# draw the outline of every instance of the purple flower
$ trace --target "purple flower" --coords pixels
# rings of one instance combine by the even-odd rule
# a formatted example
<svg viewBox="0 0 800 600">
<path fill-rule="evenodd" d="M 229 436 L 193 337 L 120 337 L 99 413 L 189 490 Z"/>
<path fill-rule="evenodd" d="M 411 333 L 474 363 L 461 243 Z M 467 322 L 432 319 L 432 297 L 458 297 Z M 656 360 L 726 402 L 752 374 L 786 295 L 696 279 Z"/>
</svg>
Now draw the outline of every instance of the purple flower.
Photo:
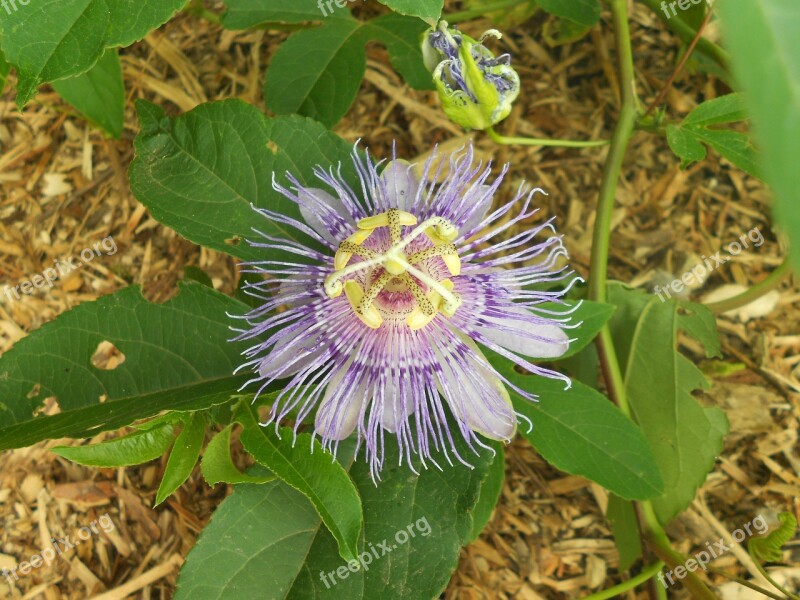
<svg viewBox="0 0 800 600">
<path fill-rule="evenodd" d="M 274 189 L 297 204 L 305 222 L 265 209 L 254 209 L 266 218 L 310 238 L 329 249 L 322 253 L 298 241 L 275 238 L 253 229 L 264 239 L 250 242 L 253 247 L 292 253 L 298 261 L 268 260 L 247 263 L 246 271 L 270 276 L 265 281 L 250 285 L 248 291 L 264 303 L 243 317 L 248 325 L 236 338 L 261 340 L 245 353 L 249 360 L 241 368 L 254 369 L 261 390 L 278 378 L 289 380 L 272 406 L 269 422 L 280 423 L 294 410 L 295 431 L 316 407 L 315 432 L 334 454 L 340 441 L 356 432 L 359 446 L 364 445 L 373 477 L 378 479 L 384 460 L 384 444 L 391 433 L 413 471 L 412 454 L 417 454 L 426 468 L 434 449 L 469 465 L 454 446 L 454 435 L 462 435 L 472 451 L 485 446 L 478 435 L 509 442 L 518 422 L 506 387 L 533 401 L 534 395 L 515 387 L 493 368 L 478 345 L 488 348 L 535 374 L 569 380 L 564 376 L 531 363 L 528 358 L 554 358 L 563 354 L 569 346 L 564 314 L 539 306 L 544 302 L 559 302 L 564 291 L 541 291 L 533 286 L 563 280 L 573 274 L 557 264 L 567 254 L 558 235 L 536 240 L 543 231 L 555 232 L 550 222 L 530 227 L 526 222 L 538 209 L 531 207 L 537 191 L 522 184 L 513 200 L 491 212 L 492 201 L 509 166 L 489 184 L 491 165 L 474 164 L 471 146 L 434 166 L 434 156 L 425 163 L 421 180 L 403 160 L 390 161 L 379 176 L 377 163 L 353 150 L 353 161 L 361 183 L 356 192 L 332 169 L 315 168 L 315 175 L 330 191 L 305 187 L 288 173 L 289 189 L 273 182 Z M 447 171 L 440 185 L 422 183 L 439 179 Z"/>
</svg>

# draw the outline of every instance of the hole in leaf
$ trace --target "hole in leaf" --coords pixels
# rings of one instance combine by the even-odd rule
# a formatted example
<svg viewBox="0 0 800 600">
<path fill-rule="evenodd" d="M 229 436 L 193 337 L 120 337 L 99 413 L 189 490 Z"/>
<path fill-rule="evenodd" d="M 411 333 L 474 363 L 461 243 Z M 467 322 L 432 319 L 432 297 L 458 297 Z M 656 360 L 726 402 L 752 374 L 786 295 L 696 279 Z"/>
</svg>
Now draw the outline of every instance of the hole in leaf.
<svg viewBox="0 0 800 600">
<path fill-rule="evenodd" d="M 28 398 L 26 399 L 32 399 L 38 397 L 41 392 L 41 385 L 37 382 L 28 393 L 26 397 Z"/>
<path fill-rule="evenodd" d="M 267 142 L 267 149 L 276 155 L 277 154 L 279 149 L 277 145 L 274 141 L 271 140 Z"/>
<path fill-rule="evenodd" d="M 98 346 L 91 358 L 91 362 L 96 368 L 104 370 L 114 370 L 120 365 L 125 362 L 126 358 L 124 354 L 110 342 L 103 340 Z"/>
<path fill-rule="evenodd" d="M 224 240 L 226 244 L 234 246 L 238 246 L 241 242 L 241 237 L 237 236 Z"/>
<path fill-rule="evenodd" d="M 43 416 L 51 416 L 62 413 L 61 412 L 60 406 L 56 397 L 52 396 L 45 398 L 43 403 L 34 409 L 33 414 L 34 417 Z"/>
</svg>

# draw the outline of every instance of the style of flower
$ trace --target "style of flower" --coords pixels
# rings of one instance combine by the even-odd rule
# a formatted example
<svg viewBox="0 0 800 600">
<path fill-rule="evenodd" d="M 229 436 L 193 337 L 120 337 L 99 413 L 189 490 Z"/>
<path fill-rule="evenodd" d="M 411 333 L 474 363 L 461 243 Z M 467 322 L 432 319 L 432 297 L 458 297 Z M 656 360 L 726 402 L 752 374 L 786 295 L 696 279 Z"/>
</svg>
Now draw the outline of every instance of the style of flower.
<svg viewBox="0 0 800 600">
<path fill-rule="evenodd" d="M 314 174 L 330 191 L 305 186 L 288 173 L 289 189 L 272 180 L 275 189 L 298 206 L 301 219 L 258 207 L 256 212 L 282 227 L 294 229 L 293 239 L 274 238 L 255 229 L 262 239 L 249 242 L 266 253 L 281 252 L 280 259 L 246 263 L 246 271 L 270 276 L 249 286 L 250 293 L 262 299 L 264 304 L 242 317 L 250 327 L 240 330 L 237 339 L 259 340 L 246 354 L 248 360 L 241 368 L 254 370 L 261 390 L 279 378 L 288 380 L 272 406 L 269 422 L 283 422 L 292 413 L 297 429 L 316 407 L 315 433 L 335 455 L 339 442 L 356 432 L 359 448 L 363 445 L 373 478 L 379 479 L 387 437 L 395 436 L 401 459 L 415 469 L 413 455 L 418 455 L 424 468 L 435 451 L 469 465 L 456 449 L 453 436 L 461 435 L 473 453 L 486 446 L 478 435 L 509 442 L 518 422 L 506 386 L 532 402 L 536 396 L 514 386 L 490 364 L 479 345 L 537 375 L 570 380 L 527 359 L 559 357 L 569 348 L 565 314 L 540 305 L 559 301 L 564 292 L 540 289 L 571 276 L 566 266 L 556 267 L 567 254 L 558 235 L 536 239 L 544 231 L 555 233 L 550 221 L 533 227 L 526 224 L 538 209 L 532 207 L 536 190 L 522 185 L 512 200 L 491 212 L 493 200 L 507 170 L 489 184 L 491 165 L 475 164 L 472 146 L 445 158 L 435 167 L 436 153 L 425 163 L 420 180 L 409 162 L 393 160 L 384 167 L 354 148 L 352 159 L 361 185 L 354 190 L 341 175 L 341 169 L 315 167 Z"/>
<path fill-rule="evenodd" d="M 425 65 L 432 74 L 444 111 L 452 121 L 467 129 L 483 130 L 493 126 L 507 117 L 520 90 L 519 76 L 510 65 L 511 59 L 509 53 L 497 57 L 482 44 L 487 37 L 501 38 L 501 33 L 494 29 L 487 30 L 478 41 L 454 28 L 449 28 L 446 21 L 440 21 L 437 27 L 427 31 L 422 35 L 422 49 Z"/>
</svg>

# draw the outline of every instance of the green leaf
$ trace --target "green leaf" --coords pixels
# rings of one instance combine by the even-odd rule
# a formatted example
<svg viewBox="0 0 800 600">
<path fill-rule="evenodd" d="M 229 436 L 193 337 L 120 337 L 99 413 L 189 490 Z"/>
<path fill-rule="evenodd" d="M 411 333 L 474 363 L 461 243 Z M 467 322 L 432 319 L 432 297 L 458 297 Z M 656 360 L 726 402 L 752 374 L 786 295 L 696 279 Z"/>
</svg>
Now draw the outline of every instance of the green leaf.
<svg viewBox="0 0 800 600">
<path fill-rule="evenodd" d="M 229 484 L 252 483 L 265 483 L 274 479 L 274 475 L 256 475 L 243 473 L 235 466 L 231 457 L 230 447 L 232 430 L 235 424 L 233 422 L 212 438 L 205 450 L 201 463 L 201 470 L 204 478 L 208 485 L 213 486 L 221 482 Z"/>
<path fill-rule="evenodd" d="M 362 25 L 354 19 L 338 19 L 325 22 L 322 27 L 295 33 L 279 47 L 271 59 L 264 86 L 264 96 L 267 106 L 277 115 L 302 114 L 332 127 L 345 114 L 355 98 L 365 73 L 366 59 L 362 40 L 358 34 Z"/>
<path fill-rule="evenodd" d="M 706 127 L 711 125 L 728 123 L 742 121 L 747 119 L 747 112 L 745 107 L 743 94 L 739 93 L 732 93 L 721 97 L 703 102 L 689 113 L 682 123 L 683 126 L 692 125 Z"/>
<path fill-rule="evenodd" d="M 599 21 L 601 8 L 598 0 L 537 0 L 537 4 L 544 10 L 549 13 L 572 21 L 580 25 L 590 27 L 594 25 Z"/>
<path fill-rule="evenodd" d="M 305 495 L 312 503 L 327 527 L 337 540 L 340 555 L 346 560 L 356 559 L 358 551 L 358 541 L 363 522 L 360 498 L 352 482 L 340 463 L 333 461 L 331 455 L 319 448 L 314 452 L 312 436 L 307 434 L 294 435 L 290 428 L 281 428 L 280 437 L 276 437 L 272 429 L 264 429 L 256 421 L 250 406 L 246 405 L 239 410 L 237 418 L 244 427 L 240 439 L 245 449 L 261 464 L 267 467 L 279 478 Z"/>
<path fill-rule="evenodd" d="M 664 488 L 657 464 L 642 431 L 600 393 L 578 382 L 573 382 L 570 390 L 565 390 L 563 381 L 519 374 L 506 359 L 487 353 L 496 369 L 516 386 L 539 396 L 539 402 L 530 402 L 514 395 L 514 408 L 532 422 L 533 428 L 528 432 L 523 424 L 519 431 L 546 460 L 559 469 L 568 473 L 585 477 L 626 499 L 649 499 L 662 494 Z"/>
<path fill-rule="evenodd" d="M 431 90 L 435 89 L 431 73 L 426 69 L 422 57 L 419 40 L 420 35 L 428 29 L 427 25 L 418 19 L 391 13 L 379 17 L 366 23 L 361 31 L 367 40 L 377 40 L 386 47 L 393 67 L 412 88 L 419 90 Z"/>
<path fill-rule="evenodd" d="M 4 92 L 11 66 L 5 59 L 3 52 L 0 49 L 0 95 Z"/>
<path fill-rule="evenodd" d="M 95 124 L 117 139 L 121 138 L 124 122 L 124 87 L 120 62 L 116 50 L 107 50 L 95 66 L 85 73 L 76 77 L 59 81 L 52 84 L 59 95 L 73 106 L 91 122 Z"/>
<path fill-rule="evenodd" d="M 798 521 L 792 512 L 784 511 L 778 515 L 780 526 L 772 531 L 765 537 L 753 537 L 748 542 L 748 549 L 751 555 L 759 562 L 779 562 L 783 560 L 783 552 L 782 547 L 790 541 L 794 536 L 798 525 Z"/>
<path fill-rule="evenodd" d="M 141 464 L 160 457 L 167 452 L 174 441 L 174 427 L 170 424 L 165 424 L 152 429 L 139 431 L 126 436 L 97 444 L 73 447 L 67 446 L 58 446 L 51 449 L 55 454 L 82 465 L 100 467 L 120 467 Z"/>
<path fill-rule="evenodd" d="M 351 572 L 337 554 L 337 544 L 306 497 L 278 479 L 263 485 L 241 485 L 221 504 L 190 553 L 180 575 L 175 600 L 198 598 L 209 600 L 233 597 L 305 600 L 309 598 L 324 599 L 370 600 L 391 595 L 392 600 L 414 600 L 439 597 L 457 566 L 461 547 L 469 541 L 473 526 L 472 514 L 492 456 L 487 451 L 475 458 L 460 439 L 456 442 L 460 456 L 468 458 L 474 468 L 468 468 L 451 456 L 434 456 L 442 471 L 430 463 L 416 475 L 405 464 L 400 467 L 396 442 L 387 438 L 385 463 L 378 486 L 371 479 L 367 462 L 359 461 L 350 466 L 350 474 L 362 500 L 364 515 L 363 534 L 359 542 L 359 554 L 366 567 Z"/>
<path fill-rule="evenodd" d="M 707 155 L 707 151 L 704 145 L 698 141 L 696 136 L 689 131 L 679 126 L 669 124 L 666 128 L 666 135 L 668 143 L 673 152 L 682 160 L 681 168 L 685 168 L 692 163 L 705 159 Z"/>
<path fill-rule="evenodd" d="M 272 188 L 273 171 L 283 184 L 283 174 L 289 170 L 300 182 L 313 186 L 320 183 L 311 173 L 315 165 L 334 166 L 342 162 L 342 174 L 349 182 L 355 179 L 350 158 L 351 145 L 317 123 L 297 116 L 268 119 L 254 107 L 236 99 L 204 104 L 173 120 L 165 117 L 162 109 L 143 101 L 136 102 L 140 117 L 141 132 L 135 141 L 136 157 L 131 166 L 130 176 L 133 193 L 149 210 L 153 217 L 193 242 L 247 260 L 291 258 L 298 261 L 303 257 L 251 247 L 245 240 L 253 237 L 253 226 L 272 236 L 301 240 L 307 246 L 316 247 L 313 242 L 285 225 L 260 217 L 253 212 L 251 204 L 300 219 L 299 208 Z"/>
<path fill-rule="evenodd" d="M 651 501 L 660 521 L 666 524 L 688 506 L 721 451 L 727 423 L 723 412 L 716 408 L 703 408 L 692 395 L 692 390 L 709 388 L 707 380 L 695 365 L 676 351 L 676 340 L 679 321 L 677 303 L 661 303 L 657 298 L 652 298 L 639 317 L 633 337 L 630 356 L 625 376 L 626 392 L 632 413 L 646 435 L 664 478 L 665 494 Z"/>
<path fill-rule="evenodd" d="M 231 320 L 226 313 L 241 314 L 247 311 L 245 306 L 205 286 L 191 283 L 181 285 L 181 293 L 162 305 L 146 302 L 138 288 L 129 288 L 93 302 L 82 303 L 21 340 L 0 359 L 0 450 L 28 445 L 44 439 L 59 437 L 86 437 L 156 415 L 165 410 L 197 410 L 226 402 L 248 377 L 230 375 L 242 360 L 240 354 L 248 345 L 229 342 Z M 108 370 L 95 367 L 91 360 L 100 343 L 105 341 L 112 343 L 126 359 L 115 368 Z M 57 403 L 60 414 L 44 416 L 38 414 L 52 396 Z"/>
<path fill-rule="evenodd" d="M 490 445 L 497 453 L 489 467 L 487 476 L 481 488 L 478 502 L 473 511 L 473 524 L 469 542 L 477 540 L 488 523 L 497 504 L 503 487 L 505 476 L 505 452 L 502 444 L 496 441 L 491 441 Z"/>
<path fill-rule="evenodd" d="M 443 0 L 379 0 L 380 3 L 386 5 L 395 12 L 409 16 L 418 17 L 432 26 L 440 19 L 443 7 Z"/>
<path fill-rule="evenodd" d="M 582 25 L 571 20 L 552 16 L 544 22 L 541 35 L 549 47 L 556 47 L 567 44 L 576 42 L 586 36 L 591 30 L 593 26 Z"/>
<path fill-rule="evenodd" d="M 705 306 L 701 304 L 685 301 L 678 301 L 679 308 L 678 313 L 678 326 L 690 336 L 701 343 L 705 349 L 707 358 L 716 357 L 722 358 L 721 346 L 714 313 Z"/>
<path fill-rule="evenodd" d="M 719 9 L 724 33 L 731 55 L 732 71 L 746 93 L 746 101 L 753 124 L 754 133 L 764 153 L 763 168 L 766 180 L 774 191 L 776 219 L 790 239 L 795 268 L 800 269 L 800 209 L 796 197 L 800 184 L 800 172 L 795 163 L 800 135 L 800 39 L 796 33 L 800 28 L 800 4 L 792 0 L 729 0 L 720 4 Z"/>
<path fill-rule="evenodd" d="M 762 177 L 760 168 L 758 155 L 753 147 L 748 135 L 737 131 L 717 130 L 691 127 L 690 131 L 698 139 L 708 144 L 722 156 L 739 168 L 751 175 L 758 178 Z"/>
<path fill-rule="evenodd" d="M 7 59 L 18 70 L 17 103 L 21 110 L 34 95 L 39 84 L 76 76 L 86 72 L 96 64 L 106 48 L 129 45 L 168 20 L 185 4 L 185 0 L 36 0 L 11 12 L 0 21 L 2 29 L 2 49 Z"/>
<path fill-rule="evenodd" d="M 177 438 L 170 454 L 164 474 L 156 495 L 155 504 L 157 506 L 178 489 L 190 476 L 199 458 L 205 436 L 205 428 L 206 422 L 204 414 L 200 411 L 191 413 L 185 420 L 183 429 Z"/>
<path fill-rule="evenodd" d="M 619 552 L 620 560 L 618 571 L 623 572 L 628 570 L 642 554 L 641 537 L 633 503 L 627 500 L 623 500 L 614 494 L 610 494 L 606 516 L 611 526 L 616 546 Z"/>
<path fill-rule="evenodd" d="M 316 0 L 271 0 L 267 3 L 262 0 L 226 0 L 227 11 L 221 17 L 222 26 L 228 29 L 240 30 L 253 28 L 263 24 L 280 22 L 287 23 L 301 23 L 320 20 L 324 17 L 335 17 L 342 13 L 331 11 L 329 15 L 324 14 Z M 348 16 L 349 12 L 341 11 Z"/>
</svg>

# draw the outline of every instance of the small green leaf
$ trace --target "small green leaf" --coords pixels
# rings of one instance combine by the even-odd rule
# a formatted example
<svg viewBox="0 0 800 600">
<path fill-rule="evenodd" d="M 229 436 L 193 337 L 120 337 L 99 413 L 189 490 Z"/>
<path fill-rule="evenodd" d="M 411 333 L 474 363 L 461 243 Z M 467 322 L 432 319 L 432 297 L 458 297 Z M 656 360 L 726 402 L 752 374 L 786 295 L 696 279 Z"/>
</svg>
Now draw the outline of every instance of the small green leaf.
<svg viewBox="0 0 800 600">
<path fill-rule="evenodd" d="M 123 437 L 97 444 L 73 447 L 67 446 L 57 446 L 51 450 L 56 454 L 81 465 L 100 467 L 120 467 L 141 464 L 160 457 L 168 451 L 174 440 L 174 427 L 169 423 L 153 429 L 138 431 Z"/>
<path fill-rule="evenodd" d="M 682 122 L 683 126 L 692 125 L 704 127 L 716 124 L 721 124 L 742 121 L 747 119 L 747 112 L 745 107 L 743 94 L 739 93 L 733 93 L 711 100 L 705 101 L 692 110 Z"/>
<path fill-rule="evenodd" d="M 547 12 L 556 16 L 564 18 L 586 27 L 590 27 L 594 25 L 599 21 L 601 8 L 598 0 L 537 0 L 538 5 Z"/>
<path fill-rule="evenodd" d="M 705 146 L 697 140 L 696 136 L 682 127 L 669 124 L 666 129 L 666 134 L 668 143 L 673 152 L 682 160 L 681 168 L 685 168 L 690 164 L 702 160 L 708 155 Z"/>
<path fill-rule="evenodd" d="M 586 36 L 591 31 L 592 26 L 583 25 L 568 19 L 552 16 L 545 21 L 542 30 L 542 36 L 546 43 L 551 47 L 556 47 L 575 42 Z"/>
<path fill-rule="evenodd" d="M 199 458 L 205 436 L 206 421 L 203 413 L 198 411 L 189 414 L 185 419 L 183 429 L 177 438 L 170 454 L 164 474 L 156 495 L 155 506 L 160 504 L 180 487 L 190 476 Z"/>
<path fill-rule="evenodd" d="M 679 306 L 678 317 L 678 326 L 694 339 L 702 344 L 706 352 L 706 357 L 722 357 L 719 334 L 717 328 L 715 314 L 702 304 L 685 301 L 678 301 Z"/>
<path fill-rule="evenodd" d="M 111 49 L 106 51 L 97 64 L 84 74 L 69 79 L 53 82 L 53 87 L 61 97 L 72 105 L 91 122 L 95 124 L 117 139 L 121 137 L 124 121 L 124 87 L 120 62 L 116 50 Z"/>
<path fill-rule="evenodd" d="M 489 467 L 488 474 L 482 485 L 478 502 L 473 511 L 473 524 L 470 542 L 477 540 L 488 523 L 497 504 L 503 487 L 505 476 L 505 452 L 502 444 L 491 440 L 490 445 L 497 452 Z"/>
<path fill-rule="evenodd" d="M 254 483 L 258 484 L 265 483 L 274 479 L 274 475 L 256 475 L 239 471 L 233 462 L 230 449 L 231 435 L 234 426 L 233 422 L 214 436 L 207 446 L 201 462 L 201 470 L 204 478 L 208 485 L 214 486 L 220 483 L 232 484 L 249 483 Z"/>
<path fill-rule="evenodd" d="M 758 178 L 762 177 L 760 167 L 758 163 L 759 159 L 748 135 L 737 131 L 719 130 L 690 127 L 690 131 L 698 139 L 708 144 L 722 156 L 739 168 L 751 175 Z"/>
<path fill-rule="evenodd" d="M 748 545 L 748 549 L 751 555 L 759 562 L 780 562 L 783 558 L 783 554 L 782 547 L 793 538 L 797 529 L 798 522 L 793 513 L 786 511 L 778 515 L 780 526 L 772 531 L 766 537 L 754 537 L 749 540 Z"/>
<path fill-rule="evenodd" d="M 268 468 L 281 479 L 308 497 L 337 541 L 340 555 L 346 560 L 356 559 L 358 552 L 358 541 L 363 521 L 361 502 L 353 483 L 340 463 L 333 461 L 331 455 L 318 447 L 312 454 L 312 437 L 308 434 L 300 434 L 295 438 L 291 428 L 281 428 L 281 438 L 276 437 L 272 429 L 262 428 L 256 421 L 250 405 L 243 405 L 238 412 L 238 421 L 244 426 L 240 439 L 246 450 L 260 463 Z"/>
<path fill-rule="evenodd" d="M 444 2 L 443 0 L 377 0 L 382 4 L 386 5 L 395 12 L 409 16 L 418 17 L 432 26 L 440 19 Z"/>
</svg>

